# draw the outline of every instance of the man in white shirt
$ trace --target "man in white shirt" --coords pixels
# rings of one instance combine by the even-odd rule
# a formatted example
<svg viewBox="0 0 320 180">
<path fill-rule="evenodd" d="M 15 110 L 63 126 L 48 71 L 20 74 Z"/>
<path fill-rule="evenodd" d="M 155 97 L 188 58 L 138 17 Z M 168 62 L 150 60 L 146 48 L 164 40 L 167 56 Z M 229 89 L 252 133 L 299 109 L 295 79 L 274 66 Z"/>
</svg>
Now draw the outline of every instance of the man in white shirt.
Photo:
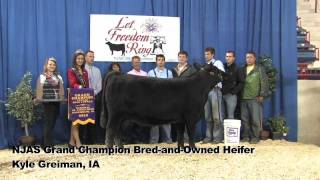
<svg viewBox="0 0 320 180">
<path fill-rule="evenodd" d="M 204 140 L 203 139 L 203 143 L 207 143 L 211 142 L 215 144 L 220 143 L 223 141 L 223 119 L 222 92 L 221 94 L 222 83 L 220 82 L 210 91 L 208 95 L 208 99 L 205 105 L 205 110 L 206 132 L 206 136 Z M 219 60 L 214 59 L 215 52 L 215 48 L 209 47 L 205 49 L 205 59 L 207 64 L 211 63 L 215 66 L 222 71 L 225 71 L 223 63 Z"/>
<path fill-rule="evenodd" d="M 123 134 L 123 138 L 125 142 L 130 144 L 134 143 L 137 144 L 147 143 L 149 142 L 149 138 L 150 128 L 148 127 L 141 126 L 132 122 L 128 122 L 130 121 L 126 122 L 125 123 L 123 126 L 125 132 Z M 148 76 L 147 72 L 141 70 L 141 61 L 139 56 L 133 56 L 131 59 L 133 69 L 130 71 L 126 73 L 128 74 L 138 76 Z"/>
<path fill-rule="evenodd" d="M 173 143 L 172 142 L 171 133 L 171 125 L 169 124 L 164 124 L 166 125 L 155 126 L 151 127 L 150 136 L 150 144 L 158 143 L 159 141 L 160 133 L 160 129 L 162 130 L 161 135 L 163 141 L 169 144 Z M 166 78 L 173 78 L 172 71 L 165 68 L 165 56 L 161 54 L 158 55 L 156 55 L 156 63 L 157 67 L 156 68 L 149 71 L 148 74 L 149 77 Z"/>
<path fill-rule="evenodd" d="M 84 126 L 80 126 L 80 135 L 82 138 L 84 143 L 87 144 L 94 144 L 98 142 L 102 144 L 104 136 L 103 133 L 104 131 L 100 128 L 99 124 L 100 114 L 100 106 L 101 108 L 100 101 L 100 93 L 102 89 L 102 81 L 100 69 L 93 65 L 94 63 L 94 52 L 90 50 L 88 50 L 85 55 L 85 62 L 86 60 L 85 68 L 88 73 L 89 83 L 89 88 L 91 88 L 94 90 L 95 100 L 95 117 L 96 123 L 94 124 L 89 124 Z"/>
<path fill-rule="evenodd" d="M 133 69 L 126 74 L 128 74 L 140 76 L 146 76 L 148 75 L 145 71 L 141 70 L 141 66 L 140 57 L 138 56 L 133 56 L 132 59 L 132 65 Z"/>
</svg>

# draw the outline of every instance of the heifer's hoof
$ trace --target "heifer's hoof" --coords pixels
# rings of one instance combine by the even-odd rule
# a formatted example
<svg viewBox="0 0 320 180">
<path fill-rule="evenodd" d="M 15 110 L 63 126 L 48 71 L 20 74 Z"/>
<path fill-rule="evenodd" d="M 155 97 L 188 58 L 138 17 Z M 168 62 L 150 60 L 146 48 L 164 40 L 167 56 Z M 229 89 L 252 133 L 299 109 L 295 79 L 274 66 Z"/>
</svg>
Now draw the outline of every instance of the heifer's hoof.
<svg viewBox="0 0 320 180">
<path fill-rule="evenodd" d="M 120 139 L 116 139 L 115 142 L 116 146 L 120 148 L 123 148 L 124 147 L 122 141 Z"/>
<path fill-rule="evenodd" d="M 214 140 L 213 139 L 212 144 L 218 144 L 224 142 L 221 140 Z"/>
<path fill-rule="evenodd" d="M 172 144 L 175 143 L 171 141 L 167 141 L 166 144 Z"/>
<path fill-rule="evenodd" d="M 122 144 L 116 145 L 118 148 L 124 148 L 124 145 Z"/>
<path fill-rule="evenodd" d="M 211 143 L 212 141 L 212 140 L 206 138 L 202 141 L 202 145 L 203 144 Z"/>
<path fill-rule="evenodd" d="M 196 148 L 195 143 L 189 143 L 189 147 L 192 148 Z"/>
<path fill-rule="evenodd" d="M 115 144 L 111 143 L 107 143 L 107 148 L 113 148 L 113 145 Z"/>
<path fill-rule="evenodd" d="M 184 143 L 178 143 L 178 147 L 180 148 L 184 148 Z"/>
</svg>

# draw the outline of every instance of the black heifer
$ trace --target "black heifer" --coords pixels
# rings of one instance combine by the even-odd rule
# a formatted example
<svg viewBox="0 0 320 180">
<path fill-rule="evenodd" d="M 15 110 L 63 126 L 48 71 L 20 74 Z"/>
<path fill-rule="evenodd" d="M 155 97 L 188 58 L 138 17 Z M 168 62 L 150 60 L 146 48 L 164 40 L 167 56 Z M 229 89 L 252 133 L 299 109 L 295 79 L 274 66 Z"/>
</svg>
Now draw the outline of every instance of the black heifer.
<svg viewBox="0 0 320 180">
<path fill-rule="evenodd" d="M 113 147 L 115 139 L 118 146 L 122 146 L 120 128 L 123 121 L 127 120 L 131 120 L 143 125 L 156 125 L 172 123 L 176 123 L 178 134 L 178 146 L 183 148 L 184 144 L 183 137 L 185 124 L 189 137 L 189 147 L 195 147 L 194 139 L 196 123 L 199 119 L 204 107 L 208 93 L 212 87 L 222 80 L 222 72 L 212 65 L 206 64 L 200 70 L 191 76 L 186 78 L 161 79 L 155 78 L 134 76 L 130 75 L 121 75 L 117 73 L 112 73 L 105 77 L 102 104 L 104 111 L 101 116 L 101 126 L 106 128 L 107 137 L 106 139 L 108 147 Z"/>
<path fill-rule="evenodd" d="M 123 56 L 125 53 L 125 44 L 114 44 L 108 41 L 106 43 L 109 47 L 112 54 L 113 56 L 113 51 L 121 51 Z"/>
</svg>

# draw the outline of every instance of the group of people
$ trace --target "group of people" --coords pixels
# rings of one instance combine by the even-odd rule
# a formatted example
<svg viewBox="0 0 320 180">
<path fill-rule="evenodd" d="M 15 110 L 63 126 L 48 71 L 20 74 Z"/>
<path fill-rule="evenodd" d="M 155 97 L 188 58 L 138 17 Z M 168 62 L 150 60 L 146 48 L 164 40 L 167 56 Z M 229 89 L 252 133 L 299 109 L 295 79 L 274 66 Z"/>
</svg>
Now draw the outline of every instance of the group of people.
<svg viewBox="0 0 320 180">
<path fill-rule="evenodd" d="M 262 114 L 263 109 L 262 105 L 264 98 L 268 96 L 269 94 L 268 78 L 263 67 L 259 66 L 256 61 L 256 54 L 252 51 L 248 51 L 246 54 L 246 65 L 243 67 L 238 67 L 235 61 L 236 56 L 234 51 L 227 51 L 225 55 L 225 64 L 214 58 L 215 52 L 214 48 L 205 48 L 205 59 L 207 64 L 211 63 L 225 73 L 222 83 L 217 84 L 208 94 L 208 99 L 205 106 L 206 135 L 202 143 L 207 143 L 211 142 L 215 144 L 223 142 L 223 119 L 235 119 L 233 118 L 241 119 L 243 128 L 241 134 L 243 142 L 248 142 L 255 144 L 259 142 L 260 138 L 260 132 L 262 129 Z M 238 108 L 238 114 L 236 111 Z"/>
<path fill-rule="evenodd" d="M 221 143 L 223 140 L 223 119 L 231 119 L 240 118 L 242 121 L 242 141 L 253 143 L 259 143 L 259 133 L 262 127 L 262 104 L 264 99 L 268 94 L 268 82 L 266 74 L 263 68 L 256 63 L 256 55 L 253 51 L 246 52 L 246 66 L 239 68 L 235 62 L 235 51 L 227 51 L 225 55 L 225 63 L 214 58 L 215 54 L 215 49 L 211 47 L 207 47 L 204 52 L 205 58 L 205 63 L 212 64 L 225 73 L 224 77 L 222 82 L 217 84 L 208 94 L 208 99 L 204 107 L 204 111 L 206 126 L 206 134 L 203 143 Z M 68 88 L 92 88 L 94 91 L 96 107 L 96 120 L 99 121 L 102 84 L 102 77 L 99 68 L 94 66 L 94 52 L 90 50 L 84 52 L 78 49 L 74 54 L 72 67 L 67 70 L 68 84 Z M 188 54 L 185 50 L 178 53 L 178 63 L 172 70 L 166 69 L 165 56 L 161 54 L 156 55 L 156 67 L 148 72 L 141 70 L 141 60 L 139 56 L 133 56 L 131 59 L 133 69 L 126 73 L 137 76 L 146 76 L 158 78 L 178 78 L 191 76 L 197 71 L 193 66 L 188 63 Z M 39 76 L 37 86 L 36 100 L 43 99 L 64 99 L 63 80 L 58 71 L 56 59 L 52 57 L 46 60 L 43 73 Z M 132 134 L 129 133 L 125 136 L 132 136 L 138 142 L 156 143 L 163 142 L 171 144 L 173 142 L 171 132 L 174 131 L 169 124 L 159 126 L 154 126 L 147 130 L 139 125 L 134 125 L 130 126 Z M 70 147 L 80 147 L 82 143 L 87 144 L 100 143 L 104 136 L 97 122 L 96 124 L 78 125 L 71 125 L 71 130 L 69 144 Z M 43 146 L 54 146 L 52 134 L 55 122 L 59 114 L 60 105 L 60 101 L 43 101 L 44 112 L 46 116 L 44 125 Z M 109 66 L 109 71 L 116 71 L 121 72 L 121 67 L 119 63 L 114 62 Z M 189 138 L 185 132 L 185 138 Z M 240 109 L 238 113 L 236 109 Z"/>
<path fill-rule="evenodd" d="M 51 57 L 46 60 L 43 72 L 38 78 L 36 96 L 35 102 L 39 102 L 39 100 L 46 100 L 42 102 L 45 116 L 43 138 L 43 146 L 54 146 L 52 135 L 56 120 L 59 114 L 60 104 L 59 100 L 63 101 L 65 97 L 64 96 L 63 80 L 58 71 L 56 58 Z M 67 73 L 68 81 L 68 88 L 92 88 L 94 91 L 96 107 L 95 111 L 99 113 L 99 106 L 98 104 L 100 99 L 98 96 L 102 89 L 102 79 L 100 70 L 97 67 L 93 66 L 94 58 L 94 52 L 89 50 L 85 53 L 78 49 L 74 54 L 72 63 L 72 67 L 68 69 Z M 87 144 L 92 144 L 96 142 L 97 132 L 95 125 L 87 124 L 86 126 L 72 125 L 71 126 L 69 145 L 71 147 L 77 147 L 81 146 L 83 141 Z M 97 119 L 100 116 L 96 116 Z"/>
</svg>

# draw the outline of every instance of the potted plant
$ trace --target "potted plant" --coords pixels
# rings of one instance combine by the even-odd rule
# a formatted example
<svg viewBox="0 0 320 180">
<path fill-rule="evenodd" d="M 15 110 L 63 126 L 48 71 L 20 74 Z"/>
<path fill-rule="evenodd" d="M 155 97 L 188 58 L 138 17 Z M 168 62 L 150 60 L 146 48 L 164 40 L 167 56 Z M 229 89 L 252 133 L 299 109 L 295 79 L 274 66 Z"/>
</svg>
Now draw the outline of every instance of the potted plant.
<svg viewBox="0 0 320 180">
<path fill-rule="evenodd" d="M 286 127 L 286 122 L 284 117 L 280 116 L 278 117 L 273 117 L 269 118 L 268 122 L 272 131 L 272 139 L 275 140 L 283 139 L 284 136 L 288 136 L 287 135 L 289 131 L 289 129 L 290 128 Z"/>
<path fill-rule="evenodd" d="M 271 131 L 269 125 L 266 123 L 264 123 L 262 127 L 263 127 L 263 129 L 260 133 L 260 138 L 261 140 L 265 140 L 269 139 L 271 135 Z"/>
<path fill-rule="evenodd" d="M 284 127 L 283 132 L 283 136 L 286 137 L 287 137 L 289 131 L 289 127 Z"/>
<path fill-rule="evenodd" d="M 28 73 L 25 73 L 21 81 L 14 92 L 10 87 L 8 90 L 8 99 L 6 103 L 5 104 L 6 109 L 9 115 L 10 115 L 16 119 L 21 121 L 21 126 L 24 127 L 25 132 L 25 136 L 21 136 L 20 139 L 21 144 L 27 146 L 33 145 L 35 141 L 34 137 L 30 136 L 29 131 L 29 127 L 30 125 L 41 117 L 40 114 L 41 114 L 38 106 L 34 105 L 33 101 L 34 93 L 31 87 L 31 84 L 32 76 L 30 72 L 26 72 Z"/>
</svg>

